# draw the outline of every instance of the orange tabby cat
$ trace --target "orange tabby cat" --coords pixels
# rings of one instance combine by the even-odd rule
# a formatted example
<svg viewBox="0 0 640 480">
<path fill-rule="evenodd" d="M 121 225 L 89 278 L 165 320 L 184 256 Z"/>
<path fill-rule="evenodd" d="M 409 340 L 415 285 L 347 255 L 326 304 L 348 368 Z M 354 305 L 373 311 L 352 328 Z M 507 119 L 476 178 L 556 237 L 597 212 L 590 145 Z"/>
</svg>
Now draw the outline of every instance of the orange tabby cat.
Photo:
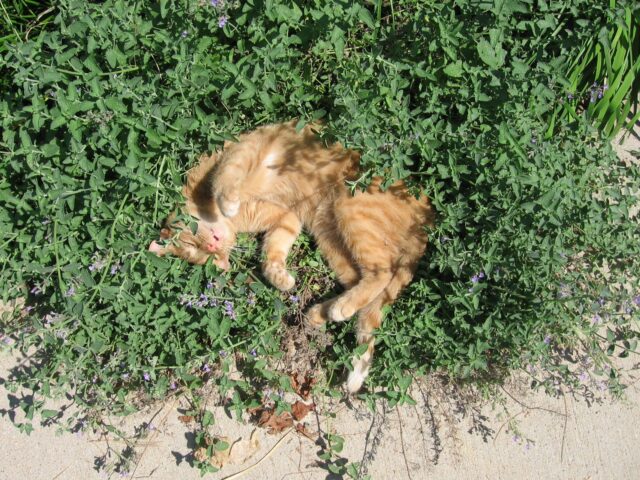
<svg viewBox="0 0 640 480">
<path fill-rule="evenodd" d="M 358 392 L 371 366 L 374 345 L 373 330 L 381 326 L 382 307 L 393 302 L 412 278 L 416 265 L 426 246 L 427 236 L 424 227 L 433 223 L 433 213 L 426 196 L 416 199 L 408 193 L 401 181 L 382 191 L 380 187 L 383 179 L 375 178 L 367 190 L 351 196 L 343 181 L 357 175 L 358 154 L 339 145 L 324 148 L 310 127 L 297 134 L 292 123 L 264 127 L 240 137 L 238 144 L 227 143 L 217 165 L 215 156 L 206 159 L 190 173 L 183 192 L 187 200 L 187 212 L 199 218 L 197 233 L 182 227 L 175 244 L 164 248 L 153 242 L 149 249 L 159 254 L 172 253 L 195 263 L 203 263 L 209 255 L 215 255 L 217 265 L 228 266 L 228 254 L 235 240 L 235 233 L 242 231 L 265 231 L 263 270 L 267 279 L 278 288 L 285 290 L 293 287 L 294 279 L 286 270 L 286 256 L 302 226 L 306 227 L 315 239 L 322 253 L 346 290 L 338 297 L 312 307 L 307 314 L 308 323 L 318 327 L 328 321 L 342 321 L 358 313 L 357 339 L 369 346 L 362 356 L 353 359 L 353 368 L 346 385 L 350 392 Z"/>
</svg>

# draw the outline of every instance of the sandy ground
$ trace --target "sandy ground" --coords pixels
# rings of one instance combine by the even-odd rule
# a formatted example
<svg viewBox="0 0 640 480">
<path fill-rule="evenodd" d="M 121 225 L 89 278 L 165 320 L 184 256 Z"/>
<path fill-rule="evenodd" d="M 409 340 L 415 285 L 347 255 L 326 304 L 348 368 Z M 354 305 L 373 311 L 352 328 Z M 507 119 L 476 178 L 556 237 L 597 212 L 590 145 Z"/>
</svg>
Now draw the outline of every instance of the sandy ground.
<svg viewBox="0 0 640 480">
<path fill-rule="evenodd" d="M 345 447 L 341 455 L 352 461 L 362 461 L 363 470 L 375 479 L 422 479 L 426 478 L 485 479 L 638 479 L 640 470 L 640 455 L 636 449 L 640 438 L 640 389 L 636 382 L 639 374 L 636 357 L 625 361 L 626 399 L 614 401 L 606 391 L 587 395 L 564 392 L 556 397 L 530 390 L 523 376 L 507 384 L 503 391 L 506 405 L 479 404 L 472 391 L 465 393 L 436 381 L 420 384 L 411 392 L 418 405 L 392 408 L 379 401 L 374 414 L 363 403 L 338 403 L 317 405 L 322 417 L 307 416 L 309 432 L 333 432 L 345 437 Z M 56 427 L 39 427 L 29 436 L 22 434 L 5 417 L 0 423 L 1 448 L 0 479 L 72 479 L 107 478 L 94 468 L 110 447 L 118 451 L 125 449 L 125 443 L 113 438 L 108 441 L 96 434 L 56 434 Z M 189 465 L 193 434 L 191 428 L 179 419 L 187 405 L 184 399 L 178 398 L 122 419 L 112 418 L 113 424 L 128 431 L 151 424 L 147 437 L 137 441 L 138 459 L 131 471 L 120 478 L 183 479 L 200 479 L 200 473 Z M 270 435 L 262 428 L 254 434 L 260 446 L 251 457 L 226 466 L 208 478 L 221 479 L 247 468 L 266 457 L 256 468 L 242 474 L 243 479 L 291 479 L 310 480 L 334 478 L 318 465 L 318 445 L 293 431 Z M 249 439 L 255 426 L 230 419 L 225 410 L 213 407 L 216 422 L 213 433 L 234 439 Z M 7 378 L 8 371 L 23 359 L 5 351 L 0 358 L 0 378 Z M 3 394 L 0 398 L 0 411 L 11 411 L 10 398 Z M 517 433 L 510 427 L 509 420 L 517 420 Z"/>
<path fill-rule="evenodd" d="M 380 401 L 373 413 L 362 403 L 318 403 L 319 416 L 310 414 L 306 419 L 309 431 L 335 433 L 345 438 L 345 446 L 340 455 L 354 462 L 361 462 L 361 473 L 376 479 L 527 479 L 630 480 L 640 478 L 640 453 L 637 448 L 640 438 L 640 357 L 633 353 L 628 359 L 618 361 L 624 373 L 624 382 L 628 387 L 622 400 L 613 400 L 609 392 L 591 388 L 571 393 L 564 386 L 553 396 L 531 390 L 524 375 L 514 378 L 502 390 L 503 406 L 480 402 L 478 392 L 462 392 L 437 380 L 420 383 L 413 388 L 412 395 L 418 405 L 392 408 Z M 0 353 L 0 480 L 24 479 L 37 480 L 107 478 L 96 468 L 110 449 L 121 452 L 127 444 L 115 438 L 106 439 L 96 434 L 58 433 L 55 426 L 38 426 L 30 436 L 20 433 L 8 419 L 16 410 L 17 398 L 2 387 L 15 367 L 26 359 L 6 349 Z M 158 480 L 201 478 L 198 470 L 190 466 L 193 443 L 193 427 L 179 418 L 187 407 L 185 398 L 176 398 L 123 419 L 111 418 L 112 423 L 126 431 L 147 427 L 148 434 L 136 443 L 137 460 L 123 478 L 147 478 Z M 318 464 L 318 444 L 294 431 L 271 435 L 259 428 L 252 438 L 258 442 L 257 450 L 247 459 L 248 448 L 236 455 L 235 461 L 207 478 L 222 479 L 244 471 L 238 478 L 308 480 L 335 478 Z M 212 408 L 215 419 L 214 433 L 234 440 L 242 437 L 245 447 L 255 426 L 230 418 L 223 408 Z M 635 161 L 625 150 L 640 150 L 638 137 L 629 137 L 619 156 Z M 257 468 L 247 470 L 258 461 Z"/>
</svg>

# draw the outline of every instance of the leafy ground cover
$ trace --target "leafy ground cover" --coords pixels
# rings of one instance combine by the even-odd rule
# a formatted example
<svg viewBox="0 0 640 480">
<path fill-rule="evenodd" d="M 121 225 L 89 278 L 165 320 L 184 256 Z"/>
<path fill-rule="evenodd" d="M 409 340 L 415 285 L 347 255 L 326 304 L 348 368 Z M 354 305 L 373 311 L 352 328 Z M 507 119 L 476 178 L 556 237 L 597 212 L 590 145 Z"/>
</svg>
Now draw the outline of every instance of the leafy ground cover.
<svg viewBox="0 0 640 480">
<path fill-rule="evenodd" d="M 158 1 L 110 0 L 99 3 L 62 0 L 28 39 L 16 29 L 1 56 L 3 77 L 0 175 L 0 278 L 3 302 L 25 297 L 24 307 L 2 317 L 3 341 L 38 350 L 39 368 L 22 375 L 16 383 L 33 391 L 35 402 L 23 405 L 28 417 L 59 414 L 46 408 L 45 398 L 71 389 L 75 402 L 94 411 L 131 412 L 143 401 L 196 390 L 211 380 L 237 412 L 258 406 L 265 392 L 296 391 L 294 378 L 314 372 L 316 390 L 335 396 L 356 343 L 349 325 L 330 325 L 326 332 L 313 336 L 299 325 L 303 308 L 336 289 L 331 275 L 308 237 L 299 239 L 291 263 L 298 280 L 296 292 L 285 296 L 266 285 L 257 272 L 257 238 L 244 237 L 229 273 L 148 255 L 145 247 L 157 234 L 159 222 L 179 203 L 183 172 L 204 152 L 257 125 L 296 118 L 302 122 L 323 119 L 328 138 L 363 151 L 363 184 L 376 173 L 392 181 L 399 178 L 432 197 L 439 219 L 414 282 L 389 312 L 378 335 L 377 356 L 364 399 L 410 402 L 407 390 L 413 377 L 439 370 L 456 379 L 492 384 L 509 370 L 550 359 L 554 348 L 594 336 L 604 322 L 607 349 L 635 350 L 639 305 L 637 224 L 629 216 L 637 202 L 638 167 L 621 162 L 591 124 L 593 110 L 610 97 L 587 99 L 571 74 L 573 62 L 593 37 L 626 7 L 637 23 L 637 7 L 622 2 L 599 6 L 587 1 L 557 2 L 522 0 L 419 2 Z M 598 340 L 590 344 L 600 365 L 608 363 Z M 615 387 L 615 370 L 601 369 L 602 381 Z M 572 115 L 561 115 L 570 99 Z M 228 374 L 238 366 L 242 379 Z"/>
</svg>

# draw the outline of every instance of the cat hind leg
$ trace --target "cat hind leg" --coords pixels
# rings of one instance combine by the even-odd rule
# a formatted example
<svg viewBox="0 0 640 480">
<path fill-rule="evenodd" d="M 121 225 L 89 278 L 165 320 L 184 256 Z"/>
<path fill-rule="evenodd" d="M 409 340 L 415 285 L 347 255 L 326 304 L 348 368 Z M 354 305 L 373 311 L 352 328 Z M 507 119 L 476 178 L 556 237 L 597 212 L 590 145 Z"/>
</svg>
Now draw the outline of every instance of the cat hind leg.
<svg viewBox="0 0 640 480">
<path fill-rule="evenodd" d="M 381 325 L 383 319 L 383 315 L 380 302 L 375 301 L 358 312 L 357 339 L 359 345 L 367 344 L 367 349 L 362 355 L 353 357 L 352 362 L 353 370 L 349 373 L 346 385 L 347 391 L 352 394 L 358 392 L 361 388 L 369 372 L 372 363 L 373 357 L 375 339 L 372 332 Z"/>
<path fill-rule="evenodd" d="M 382 307 L 393 303 L 403 289 L 411 280 L 413 273 L 410 268 L 399 267 L 393 277 L 380 294 L 368 305 L 367 305 L 358 312 L 357 333 L 357 337 L 358 345 L 367 344 L 367 350 L 360 356 L 354 356 L 352 363 L 353 369 L 349 374 L 346 385 L 348 392 L 353 393 L 357 392 L 362 386 L 369 372 L 373 358 L 375 339 L 373 333 L 375 329 L 379 328 L 382 323 L 383 317 Z"/>
<path fill-rule="evenodd" d="M 356 312 L 372 302 L 389 284 L 393 276 L 393 274 L 390 269 L 380 269 L 376 270 L 364 270 L 360 281 L 353 287 L 345 292 L 333 301 L 328 310 L 328 316 L 331 321 L 343 321 L 353 316 Z"/>
</svg>

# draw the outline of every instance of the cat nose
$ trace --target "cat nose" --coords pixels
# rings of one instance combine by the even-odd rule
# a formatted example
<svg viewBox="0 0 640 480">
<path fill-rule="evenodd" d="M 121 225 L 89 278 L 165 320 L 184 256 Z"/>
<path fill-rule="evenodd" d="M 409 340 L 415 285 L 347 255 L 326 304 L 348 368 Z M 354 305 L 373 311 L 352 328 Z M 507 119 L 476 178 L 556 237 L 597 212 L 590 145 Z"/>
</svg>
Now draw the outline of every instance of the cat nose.
<svg viewBox="0 0 640 480">
<path fill-rule="evenodd" d="M 214 228 L 209 228 L 210 232 L 213 239 L 210 243 L 217 243 L 221 242 L 222 239 L 222 235 L 220 231 Z"/>
<path fill-rule="evenodd" d="M 206 249 L 207 251 L 212 253 L 215 252 L 217 244 L 213 243 L 207 243 L 206 245 Z"/>
</svg>

